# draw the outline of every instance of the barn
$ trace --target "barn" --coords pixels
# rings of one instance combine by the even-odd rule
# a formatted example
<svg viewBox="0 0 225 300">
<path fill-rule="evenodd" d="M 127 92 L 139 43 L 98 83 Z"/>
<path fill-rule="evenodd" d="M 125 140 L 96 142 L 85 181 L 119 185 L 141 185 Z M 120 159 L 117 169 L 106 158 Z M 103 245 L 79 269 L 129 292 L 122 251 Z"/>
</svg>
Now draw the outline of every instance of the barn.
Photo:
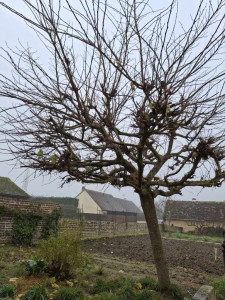
<svg viewBox="0 0 225 300">
<path fill-rule="evenodd" d="M 84 216 L 86 220 L 98 220 L 115 222 L 119 223 L 132 222 L 137 222 L 137 215 L 142 213 L 140 209 L 131 201 L 118 198 L 106 193 L 99 192 L 87 189 L 83 186 L 82 191 L 75 197 L 79 200 L 78 205 L 78 209 L 83 216 Z"/>
<path fill-rule="evenodd" d="M 185 233 L 191 232 L 200 233 L 207 233 L 207 228 L 216 228 L 221 229 L 225 228 L 225 202 L 205 201 L 178 201 L 168 200 L 165 207 L 163 219 L 164 223 L 166 229 L 172 231 L 177 231 L 177 227 L 181 229 L 179 230 Z"/>
</svg>

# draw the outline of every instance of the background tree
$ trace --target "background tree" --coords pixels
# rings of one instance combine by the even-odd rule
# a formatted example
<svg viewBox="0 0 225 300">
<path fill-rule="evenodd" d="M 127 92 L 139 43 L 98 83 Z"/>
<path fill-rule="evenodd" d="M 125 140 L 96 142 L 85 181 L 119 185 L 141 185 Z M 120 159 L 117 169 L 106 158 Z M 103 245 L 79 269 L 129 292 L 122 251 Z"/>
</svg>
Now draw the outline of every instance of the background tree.
<svg viewBox="0 0 225 300">
<path fill-rule="evenodd" d="M 12 109 L 2 109 L 1 116 L 6 125 L 4 131 L 9 151 L 22 166 L 49 173 L 56 172 L 62 174 L 63 183 L 75 180 L 87 183 L 109 183 L 117 187 L 131 186 L 138 193 L 148 226 L 160 287 L 165 288 L 171 286 L 155 210 L 154 200 L 159 196 L 168 197 L 179 194 L 184 187 L 209 187 L 220 186 L 224 179 L 224 77 L 225 73 L 221 66 L 224 55 L 224 0 L 213 1 L 199 0 L 195 15 L 190 18 L 190 25 L 181 25 L 178 19 L 178 9 L 176 1 L 172 1 L 169 7 L 160 10 L 151 8 L 149 0 L 114 0 L 112 6 L 110 1 L 80 0 L 73 7 L 70 0 L 58 1 L 23 0 L 32 13 L 30 18 L 1 2 L 2 6 L 24 19 L 36 32 L 50 53 L 49 66 L 43 66 L 31 48 L 3 49 L 3 56 L 12 67 L 12 76 L 0 75 L 0 96 L 19 100 Z"/>
</svg>

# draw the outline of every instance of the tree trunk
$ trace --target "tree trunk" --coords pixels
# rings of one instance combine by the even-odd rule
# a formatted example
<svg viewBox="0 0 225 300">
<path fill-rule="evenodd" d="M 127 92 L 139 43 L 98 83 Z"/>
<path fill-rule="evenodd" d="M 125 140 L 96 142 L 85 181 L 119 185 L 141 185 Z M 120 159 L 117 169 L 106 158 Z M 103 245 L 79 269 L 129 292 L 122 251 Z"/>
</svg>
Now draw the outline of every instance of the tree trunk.
<svg viewBox="0 0 225 300">
<path fill-rule="evenodd" d="M 154 198 L 149 194 L 145 195 L 141 194 L 140 197 L 141 202 L 143 210 L 146 220 L 150 237 L 153 253 L 154 258 L 157 271 L 159 285 L 161 289 L 168 289 L 170 286 L 170 281 L 168 268 L 166 259 L 164 254 L 161 235 L 158 224 L 157 216 L 154 202 Z"/>
</svg>

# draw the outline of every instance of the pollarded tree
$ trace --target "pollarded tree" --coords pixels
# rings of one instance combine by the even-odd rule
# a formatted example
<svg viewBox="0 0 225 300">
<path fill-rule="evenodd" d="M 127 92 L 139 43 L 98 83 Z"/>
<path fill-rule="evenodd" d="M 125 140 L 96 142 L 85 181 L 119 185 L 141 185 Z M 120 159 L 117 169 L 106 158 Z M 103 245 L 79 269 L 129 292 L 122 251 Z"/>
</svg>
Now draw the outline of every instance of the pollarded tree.
<svg viewBox="0 0 225 300">
<path fill-rule="evenodd" d="M 180 25 L 177 2 L 173 0 L 169 7 L 160 10 L 149 6 L 154 1 L 146 0 L 139 1 L 133 0 L 98 1 L 78 0 L 74 5 L 68 0 L 56 1 L 32 0 L 21 0 L 33 13 L 30 18 L 1 2 L 2 6 L 24 19 L 35 31 L 45 45 L 50 57 L 50 67 L 42 65 L 31 48 L 3 49 L 3 55 L 12 68 L 12 76 L 0 75 L 0 96 L 18 100 L 14 108 L 2 110 L 1 115 L 6 123 L 5 132 L 10 151 L 22 166 L 45 172 L 61 173 L 63 182 L 78 181 L 86 183 L 108 183 L 117 187 L 131 186 L 139 196 L 148 226 L 160 287 L 167 288 L 171 285 L 157 221 L 154 201 L 157 196 L 169 197 L 180 193 L 184 187 L 219 187 L 224 180 L 224 83 L 225 72 L 221 66 L 224 54 L 224 0 L 198 0 L 195 14 L 190 20 L 189 25 Z"/>
</svg>

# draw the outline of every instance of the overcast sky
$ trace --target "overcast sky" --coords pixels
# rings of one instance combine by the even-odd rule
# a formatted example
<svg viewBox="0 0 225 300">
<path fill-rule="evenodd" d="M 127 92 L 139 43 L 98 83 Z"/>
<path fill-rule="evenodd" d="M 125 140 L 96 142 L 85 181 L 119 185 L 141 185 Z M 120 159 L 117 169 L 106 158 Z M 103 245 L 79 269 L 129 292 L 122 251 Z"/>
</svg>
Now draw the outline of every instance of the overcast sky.
<svg viewBox="0 0 225 300">
<path fill-rule="evenodd" d="M 7 10 L 0 7 L 0 34 L 1 32 L 0 46 L 4 48 L 6 41 L 9 46 L 13 47 L 18 44 L 18 40 L 25 45 L 29 42 L 29 45 L 38 50 L 40 55 L 40 57 L 44 50 L 42 46 L 32 30 L 30 30 L 22 20 L 7 11 Z M 56 177 L 45 176 L 47 177 L 30 178 L 27 191 L 30 195 L 41 196 L 69 196 L 74 197 L 81 191 L 82 184 L 75 181 L 72 183 L 67 185 L 62 188 L 60 186 L 60 182 Z M 196 198 L 197 200 L 214 201 L 225 201 L 225 185 L 217 189 L 207 188 L 203 190 L 196 188 L 183 189 L 183 196 L 175 196 L 174 199 L 189 200 Z M 14 167 L 10 162 L 0 162 L 0 176 L 8 177 L 18 185 L 23 188 L 23 183 L 25 175 L 23 170 L 18 167 Z M 138 197 L 131 188 L 125 188 L 118 190 L 110 186 L 94 185 L 86 185 L 88 188 L 113 194 L 115 196 L 132 200 L 140 206 Z M 183 23 L 186 24 L 190 21 L 190 14 L 199 2 L 196 0 L 184 0 L 179 2 L 180 4 L 181 16 Z M 2 1 L 9 5 L 13 3 L 14 8 L 24 12 L 24 5 L 22 4 L 23 0 L 8 0 Z M 10 72 L 9 67 L 0 59 L 1 72 Z M 151 2 L 163 3 L 163 6 L 171 2 L 167 0 L 162 1 L 154 0 Z M 5 105 L 7 99 L 0 98 L 0 106 Z M 0 153 L 0 160 L 4 160 L 5 156 Z M 6 103 L 10 103 L 8 99 Z"/>
</svg>

